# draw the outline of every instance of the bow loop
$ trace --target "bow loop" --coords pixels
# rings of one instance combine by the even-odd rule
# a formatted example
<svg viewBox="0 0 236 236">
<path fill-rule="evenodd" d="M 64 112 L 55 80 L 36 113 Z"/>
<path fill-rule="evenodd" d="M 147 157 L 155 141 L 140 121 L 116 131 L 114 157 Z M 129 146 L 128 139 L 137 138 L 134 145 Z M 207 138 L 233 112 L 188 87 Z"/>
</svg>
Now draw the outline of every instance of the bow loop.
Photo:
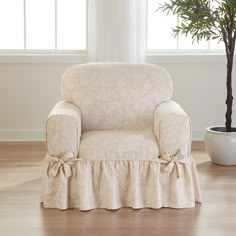
<svg viewBox="0 0 236 236">
<path fill-rule="evenodd" d="M 187 159 L 186 155 L 182 155 L 180 150 L 179 149 L 175 155 L 171 155 L 169 152 L 165 152 L 161 157 L 161 163 L 163 163 L 167 165 L 163 168 L 164 170 L 165 171 L 171 173 L 176 169 L 176 173 L 178 178 L 181 177 L 180 164 L 186 164 L 188 161 L 188 157 Z"/>
<path fill-rule="evenodd" d="M 66 178 L 68 178 L 72 176 L 72 166 L 74 163 L 75 162 L 79 160 L 74 156 L 75 155 L 71 152 L 66 152 L 66 153 L 61 156 L 62 157 L 58 157 L 48 154 L 47 153 L 47 158 L 50 164 L 48 173 L 53 176 L 57 176 L 59 172 L 62 172 Z"/>
</svg>

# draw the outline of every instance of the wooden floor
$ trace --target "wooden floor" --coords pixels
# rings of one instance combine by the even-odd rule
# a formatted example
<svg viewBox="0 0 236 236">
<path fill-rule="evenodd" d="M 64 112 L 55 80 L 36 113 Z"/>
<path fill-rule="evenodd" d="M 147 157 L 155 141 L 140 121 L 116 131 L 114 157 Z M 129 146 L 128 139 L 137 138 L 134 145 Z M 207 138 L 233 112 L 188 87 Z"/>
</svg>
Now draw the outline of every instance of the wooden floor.
<svg viewBox="0 0 236 236">
<path fill-rule="evenodd" d="M 43 209 L 39 203 L 39 195 L 41 163 L 45 154 L 45 148 L 43 143 L 0 143 L 0 236 L 49 236 L 53 235 L 62 236 L 85 235 L 93 236 L 97 235 L 106 236 L 110 235 L 145 236 L 153 235 L 168 236 L 236 236 L 236 166 L 232 167 L 217 166 L 211 163 L 205 153 L 199 151 L 193 152 L 193 156 L 196 161 L 201 185 L 203 202 L 202 204 L 197 204 L 195 208 L 179 210 L 173 209 L 166 209 L 154 210 L 150 209 L 134 210 L 126 208 L 114 211 L 110 211 L 101 209 L 87 212 L 81 212 L 78 210 L 71 210 L 63 211 L 52 209 Z"/>
</svg>

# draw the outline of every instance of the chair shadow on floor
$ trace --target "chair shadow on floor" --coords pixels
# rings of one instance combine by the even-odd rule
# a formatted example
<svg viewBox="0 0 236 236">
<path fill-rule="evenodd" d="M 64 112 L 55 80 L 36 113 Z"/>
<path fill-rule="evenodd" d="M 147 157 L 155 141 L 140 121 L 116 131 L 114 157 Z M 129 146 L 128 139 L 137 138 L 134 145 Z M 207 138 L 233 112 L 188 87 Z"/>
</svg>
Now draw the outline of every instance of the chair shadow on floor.
<svg viewBox="0 0 236 236">
<path fill-rule="evenodd" d="M 193 236 L 196 235 L 196 225 L 198 224 L 201 213 L 201 204 L 196 204 L 196 208 L 183 209 L 181 210 L 168 208 L 164 208 L 155 210 L 146 208 L 137 210 L 133 210 L 132 208 L 121 208 L 117 210 L 95 209 L 88 211 L 80 211 L 77 209 L 71 209 L 63 211 L 55 209 L 46 209 L 41 207 L 42 221 L 43 230 L 47 236 L 55 235 L 59 236 L 68 235 L 72 236 L 75 235 L 106 235 L 104 236 L 113 235 L 127 235 L 131 236 L 152 235 L 158 236 L 159 235 L 177 235 L 180 230 L 182 235 L 189 235 Z M 186 226 L 185 222 L 189 222 Z"/>
<path fill-rule="evenodd" d="M 196 165 L 197 169 L 199 173 L 204 173 L 205 175 L 218 176 L 225 175 L 229 175 L 234 174 L 236 176 L 235 168 L 236 166 L 226 166 L 215 164 L 210 161 L 205 161 L 207 162 L 200 163 Z"/>
<path fill-rule="evenodd" d="M 220 196 L 225 195 L 225 198 L 227 198 L 227 194 L 231 195 L 231 190 L 236 188 L 234 187 L 236 186 L 234 181 L 231 181 L 236 179 L 236 175 L 235 166 L 224 166 L 215 164 L 210 161 L 208 161 L 201 163 L 197 164 L 197 168 L 199 179 L 200 186 L 202 194 L 203 202 L 207 199 L 209 199 L 207 201 L 211 202 L 210 196 L 211 197 L 216 197 L 216 192 L 220 189 L 224 189 L 224 191 L 220 193 Z"/>
</svg>

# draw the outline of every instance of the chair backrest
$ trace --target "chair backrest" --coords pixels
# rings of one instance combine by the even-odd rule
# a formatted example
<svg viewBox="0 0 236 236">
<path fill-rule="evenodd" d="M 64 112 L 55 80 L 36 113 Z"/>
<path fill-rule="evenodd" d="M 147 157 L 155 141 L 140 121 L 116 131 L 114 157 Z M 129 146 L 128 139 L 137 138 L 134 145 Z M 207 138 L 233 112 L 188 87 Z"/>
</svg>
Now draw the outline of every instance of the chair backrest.
<svg viewBox="0 0 236 236">
<path fill-rule="evenodd" d="M 172 80 L 166 71 L 162 68 L 158 66 L 149 64 L 108 63 L 107 63 L 93 63 L 78 65 L 70 68 L 64 73 L 62 81 L 62 94 L 65 101 L 75 104 L 80 108 L 82 115 L 82 127 L 83 131 L 96 130 L 111 130 L 109 129 L 124 130 L 144 129 L 153 127 L 153 113 L 155 108 L 159 103 L 170 99 L 172 95 Z"/>
</svg>

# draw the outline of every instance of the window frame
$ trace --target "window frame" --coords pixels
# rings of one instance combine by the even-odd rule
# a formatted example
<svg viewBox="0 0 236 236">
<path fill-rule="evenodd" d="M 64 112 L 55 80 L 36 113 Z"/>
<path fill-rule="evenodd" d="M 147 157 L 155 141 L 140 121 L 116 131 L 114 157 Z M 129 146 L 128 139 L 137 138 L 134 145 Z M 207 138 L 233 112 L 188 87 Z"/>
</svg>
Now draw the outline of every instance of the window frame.
<svg viewBox="0 0 236 236">
<path fill-rule="evenodd" d="M 152 57 L 152 59 L 155 55 L 160 57 L 161 56 L 183 56 L 187 57 L 192 55 L 201 56 L 201 57 L 205 55 L 206 56 L 217 55 L 219 56 L 224 55 L 225 57 L 225 49 L 211 49 L 210 46 L 210 41 L 208 41 L 208 48 L 206 49 L 182 49 L 178 48 L 179 42 L 179 38 L 177 35 L 176 42 L 177 48 L 175 49 L 148 49 L 148 1 L 150 0 L 146 0 L 146 57 Z M 177 18 L 177 25 L 179 20 Z"/>
<path fill-rule="evenodd" d="M 68 58 L 71 54 L 72 57 L 69 59 L 74 58 L 77 56 L 75 55 L 85 57 L 83 56 L 87 54 L 88 48 L 88 0 L 86 0 L 86 48 L 84 49 L 77 50 L 57 49 L 57 0 L 54 0 L 55 4 L 55 49 L 27 49 L 26 46 L 26 0 L 23 0 L 23 5 L 24 17 L 23 22 L 24 20 L 24 49 L 0 49 L 0 64 L 4 57 L 12 58 L 14 62 L 15 61 L 18 61 L 18 58 L 23 58 L 27 59 L 31 56 L 36 57 L 34 56 L 39 56 L 42 58 L 48 55 L 52 58 L 55 58 L 56 55 L 61 56 L 66 55 L 64 56 Z"/>
<path fill-rule="evenodd" d="M 88 0 L 86 0 L 86 50 L 52 50 L 54 49 L 46 50 L 36 50 L 26 49 L 18 50 L 14 49 L 0 50 L 0 64 L 7 64 L 11 63 L 20 64 L 30 64 L 37 63 L 41 64 L 54 63 L 72 64 L 85 63 L 89 61 L 88 56 L 88 16 Z M 154 49 L 148 49 L 146 44 L 146 50 L 145 55 L 146 59 L 146 63 L 159 63 L 170 64 L 187 63 L 185 64 L 194 63 L 204 63 L 208 62 L 212 63 L 225 62 L 225 53 L 224 49 L 196 49 L 192 50 L 186 49 L 170 49 L 166 50 Z M 146 25 L 148 24 L 147 17 L 148 17 L 147 10 L 147 5 L 146 6 Z M 146 37 L 148 36 L 146 27 Z M 148 4 L 148 0 L 146 0 L 146 5 Z"/>
</svg>

